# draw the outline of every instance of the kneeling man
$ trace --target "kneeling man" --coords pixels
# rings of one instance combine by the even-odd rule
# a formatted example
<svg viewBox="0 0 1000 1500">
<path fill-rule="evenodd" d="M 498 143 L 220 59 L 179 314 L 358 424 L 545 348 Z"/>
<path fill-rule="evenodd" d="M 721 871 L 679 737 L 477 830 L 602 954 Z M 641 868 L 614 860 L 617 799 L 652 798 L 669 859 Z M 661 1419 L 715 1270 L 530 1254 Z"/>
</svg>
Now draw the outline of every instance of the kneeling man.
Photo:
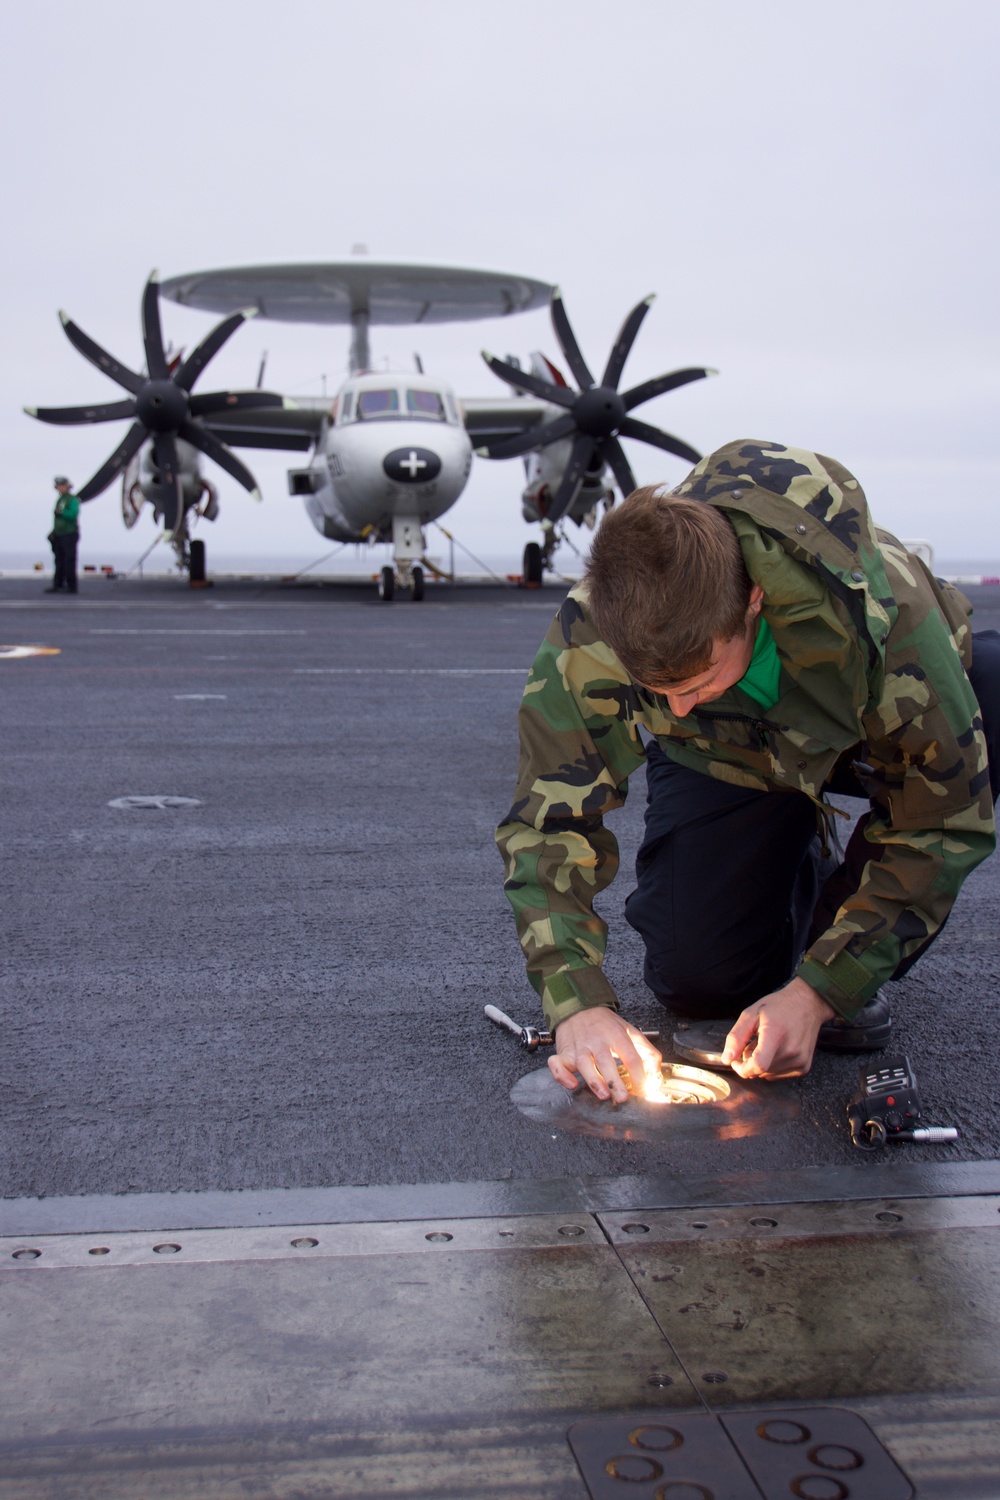
<svg viewBox="0 0 1000 1500">
<path fill-rule="evenodd" d="M 618 846 L 603 817 L 623 803 L 632 771 L 647 766 L 646 830 L 625 915 L 645 941 L 645 981 L 665 1006 L 682 1017 L 733 1018 L 724 1056 L 743 1077 L 780 1078 L 808 1072 L 816 1046 L 872 1051 L 889 1040 L 889 1006 L 879 987 L 906 972 L 939 932 L 967 875 L 992 851 L 1000 762 L 1000 633 L 971 631 L 969 602 L 872 521 L 859 482 L 835 460 L 775 443 L 735 442 L 704 459 L 679 486 L 640 489 L 603 519 L 583 583 L 569 593 L 532 666 L 520 712 L 520 768 L 513 807 L 497 833 L 528 971 L 555 1037 L 552 1074 L 569 1089 L 581 1080 L 600 1097 L 626 1098 L 618 1061 L 635 1083 L 659 1067 L 659 1054 L 624 1018 L 602 968 L 608 930 L 592 904 L 618 871 Z M 869 808 L 841 853 L 830 792 L 866 798 Z"/>
</svg>

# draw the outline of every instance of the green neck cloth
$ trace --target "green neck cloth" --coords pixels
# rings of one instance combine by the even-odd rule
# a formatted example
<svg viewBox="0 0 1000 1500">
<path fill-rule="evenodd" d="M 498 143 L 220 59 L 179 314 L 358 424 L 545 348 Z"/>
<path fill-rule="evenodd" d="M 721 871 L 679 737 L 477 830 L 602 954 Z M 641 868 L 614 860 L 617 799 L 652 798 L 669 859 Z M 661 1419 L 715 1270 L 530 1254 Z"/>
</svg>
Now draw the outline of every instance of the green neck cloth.
<svg viewBox="0 0 1000 1500">
<path fill-rule="evenodd" d="M 779 698 L 779 683 L 781 671 L 781 661 L 769 626 L 765 618 L 760 615 L 752 657 L 746 672 L 736 685 L 766 710 L 772 708 Z"/>
</svg>

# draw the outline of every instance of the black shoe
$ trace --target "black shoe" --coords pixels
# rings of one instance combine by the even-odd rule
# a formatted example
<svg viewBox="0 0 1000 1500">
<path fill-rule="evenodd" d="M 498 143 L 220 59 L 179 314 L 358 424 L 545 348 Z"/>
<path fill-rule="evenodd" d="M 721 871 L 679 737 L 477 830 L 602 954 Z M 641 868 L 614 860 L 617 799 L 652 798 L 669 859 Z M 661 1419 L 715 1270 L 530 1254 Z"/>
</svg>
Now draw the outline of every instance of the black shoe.
<svg viewBox="0 0 1000 1500">
<path fill-rule="evenodd" d="M 817 1049 L 850 1052 L 870 1052 L 883 1049 L 889 1043 L 892 1027 L 889 1000 L 882 991 L 878 991 L 853 1018 L 847 1019 L 839 1016 L 826 1022 L 821 1026 L 817 1041 Z"/>
<path fill-rule="evenodd" d="M 43 591 L 49 594 L 64 591 L 62 586 L 50 586 Z"/>
</svg>

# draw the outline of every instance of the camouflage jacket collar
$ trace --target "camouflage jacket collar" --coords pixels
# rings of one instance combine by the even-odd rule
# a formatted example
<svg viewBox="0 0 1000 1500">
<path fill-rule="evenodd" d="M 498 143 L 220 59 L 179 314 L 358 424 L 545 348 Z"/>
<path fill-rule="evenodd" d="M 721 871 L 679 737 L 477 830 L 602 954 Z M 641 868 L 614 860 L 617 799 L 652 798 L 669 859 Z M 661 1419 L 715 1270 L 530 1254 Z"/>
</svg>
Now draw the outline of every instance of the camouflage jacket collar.
<svg viewBox="0 0 1000 1500">
<path fill-rule="evenodd" d="M 885 641 L 896 619 L 896 608 L 863 489 L 853 475 L 835 459 L 774 443 L 749 440 L 731 443 L 705 458 L 675 490 L 676 494 L 707 501 L 726 511 L 736 525 L 736 512 L 749 517 L 763 536 L 775 539 L 786 553 L 815 571 L 845 608 L 867 650 L 869 674 L 883 665 Z"/>
</svg>

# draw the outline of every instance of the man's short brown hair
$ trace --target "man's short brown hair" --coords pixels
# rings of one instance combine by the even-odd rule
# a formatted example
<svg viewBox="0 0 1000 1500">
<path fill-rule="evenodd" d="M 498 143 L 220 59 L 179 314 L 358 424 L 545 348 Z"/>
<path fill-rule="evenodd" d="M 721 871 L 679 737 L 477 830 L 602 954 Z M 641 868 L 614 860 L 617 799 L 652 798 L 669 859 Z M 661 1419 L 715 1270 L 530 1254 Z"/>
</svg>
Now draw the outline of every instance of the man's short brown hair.
<svg viewBox="0 0 1000 1500">
<path fill-rule="evenodd" d="M 634 679 L 648 686 L 665 688 L 705 671 L 712 661 L 714 642 L 732 640 L 745 626 L 751 587 L 735 532 L 722 512 L 710 504 L 675 496 L 659 485 L 637 489 L 623 504 L 607 513 L 595 537 L 587 570 L 591 610 L 598 631 Z"/>
</svg>

